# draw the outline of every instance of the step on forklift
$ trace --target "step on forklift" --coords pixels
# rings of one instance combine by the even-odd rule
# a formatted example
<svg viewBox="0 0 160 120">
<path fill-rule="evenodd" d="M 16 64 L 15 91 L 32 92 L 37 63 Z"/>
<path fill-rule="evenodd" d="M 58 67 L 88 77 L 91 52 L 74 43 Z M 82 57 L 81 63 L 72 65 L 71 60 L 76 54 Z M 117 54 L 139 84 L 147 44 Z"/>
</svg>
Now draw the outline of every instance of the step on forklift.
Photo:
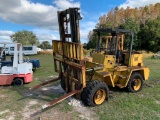
<svg viewBox="0 0 160 120">
<path fill-rule="evenodd" d="M 93 61 L 85 61 L 82 44 L 80 43 L 79 22 L 81 18 L 79 11 L 79 8 L 70 8 L 63 11 L 58 12 L 59 29 L 60 35 L 60 40 L 52 40 L 53 55 L 55 70 L 60 75 L 56 78 L 33 87 L 29 90 L 33 90 L 55 81 L 59 80 L 62 87 L 67 93 L 59 98 L 58 98 L 43 106 L 44 109 L 55 104 L 73 95 L 77 98 L 82 100 L 86 105 L 93 106 L 99 105 L 109 98 L 109 90 L 108 86 L 123 88 L 127 88 L 131 92 L 138 92 L 142 89 L 143 81 L 148 80 L 149 74 L 149 69 L 143 65 L 142 54 L 139 53 L 132 50 L 132 46 L 134 34 L 131 30 L 114 29 L 110 28 L 104 29 L 94 29 L 94 32 L 97 32 L 98 37 L 98 41 L 97 45 L 96 50 L 93 54 Z M 131 35 L 129 49 L 125 50 L 122 50 L 120 44 L 118 37 L 121 33 L 124 34 L 126 33 Z M 110 33 L 112 37 L 110 44 L 109 49 L 101 48 L 100 44 L 100 35 L 105 32 Z"/>
</svg>

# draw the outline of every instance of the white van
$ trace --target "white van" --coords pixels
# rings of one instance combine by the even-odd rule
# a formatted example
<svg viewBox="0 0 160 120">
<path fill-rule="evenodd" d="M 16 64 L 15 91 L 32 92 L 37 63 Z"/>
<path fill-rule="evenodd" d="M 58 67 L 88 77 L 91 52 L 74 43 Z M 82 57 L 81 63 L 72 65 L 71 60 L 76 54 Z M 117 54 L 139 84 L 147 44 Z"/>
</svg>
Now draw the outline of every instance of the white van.
<svg viewBox="0 0 160 120">
<path fill-rule="evenodd" d="M 33 55 L 37 54 L 37 46 L 33 45 L 34 46 L 28 45 L 30 46 L 23 46 L 22 54 L 23 53 L 25 55 Z M 14 53 L 14 46 L 13 46 L 9 45 L 11 46 L 6 46 L 5 51 L 7 55 L 13 55 Z"/>
</svg>

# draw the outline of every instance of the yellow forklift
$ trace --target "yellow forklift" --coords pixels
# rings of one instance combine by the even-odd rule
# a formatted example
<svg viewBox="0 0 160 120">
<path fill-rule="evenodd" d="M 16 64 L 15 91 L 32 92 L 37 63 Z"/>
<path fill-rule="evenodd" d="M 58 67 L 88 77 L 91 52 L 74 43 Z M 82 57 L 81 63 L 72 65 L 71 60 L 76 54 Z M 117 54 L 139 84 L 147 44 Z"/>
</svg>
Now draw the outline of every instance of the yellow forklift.
<svg viewBox="0 0 160 120">
<path fill-rule="evenodd" d="M 94 29 L 94 32 L 97 32 L 98 38 L 98 42 L 96 47 L 96 51 L 93 53 L 93 57 L 92 61 L 85 61 L 82 44 L 80 43 L 79 22 L 81 18 L 79 11 L 79 8 L 70 8 L 63 11 L 58 12 L 59 29 L 60 35 L 60 40 L 52 40 L 53 55 L 55 71 L 59 74 L 58 78 L 52 80 L 30 88 L 31 90 L 36 89 L 40 87 L 55 81 L 59 80 L 62 87 L 67 93 L 59 98 L 58 98 L 43 106 L 45 108 L 55 104 L 73 95 L 77 98 L 82 100 L 86 105 L 93 106 L 99 105 L 103 103 L 109 96 L 109 90 L 108 86 L 123 88 L 127 87 L 130 92 L 138 92 L 142 89 L 143 81 L 148 80 L 149 74 L 149 69 L 143 65 L 142 54 L 132 50 L 132 47 L 134 34 L 131 30 L 115 29 L 110 28 L 104 29 Z M 107 49 L 100 46 L 100 39 L 101 33 L 111 33 L 112 39 L 110 45 Z M 122 34 L 128 34 L 131 36 L 129 45 L 128 49 L 124 50 L 120 49 L 123 47 L 119 47 L 120 41 L 118 36 Z"/>
</svg>

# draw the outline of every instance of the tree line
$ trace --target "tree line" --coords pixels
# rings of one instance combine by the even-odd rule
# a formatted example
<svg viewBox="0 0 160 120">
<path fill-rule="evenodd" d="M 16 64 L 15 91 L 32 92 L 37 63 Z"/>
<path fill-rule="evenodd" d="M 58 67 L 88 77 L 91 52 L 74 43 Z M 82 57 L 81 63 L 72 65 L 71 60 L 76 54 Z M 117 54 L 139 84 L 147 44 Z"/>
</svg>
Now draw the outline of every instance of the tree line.
<svg viewBox="0 0 160 120">
<path fill-rule="evenodd" d="M 122 8 L 115 7 L 115 8 L 110 10 L 108 13 L 101 16 L 100 15 L 99 21 L 95 27 L 96 28 L 115 28 L 126 29 L 134 31 L 135 36 L 134 37 L 134 43 L 133 48 L 136 50 L 143 50 L 155 52 L 160 51 L 160 3 L 156 3 L 155 5 L 150 4 L 150 5 L 144 7 L 134 8 L 127 7 L 126 9 Z M 92 31 L 90 31 L 88 37 L 89 40 L 87 44 L 85 44 L 85 46 L 87 49 L 94 48 L 96 44 L 97 40 L 97 34 Z M 126 36 L 125 40 L 125 44 L 129 40 Z"/>
</svg>

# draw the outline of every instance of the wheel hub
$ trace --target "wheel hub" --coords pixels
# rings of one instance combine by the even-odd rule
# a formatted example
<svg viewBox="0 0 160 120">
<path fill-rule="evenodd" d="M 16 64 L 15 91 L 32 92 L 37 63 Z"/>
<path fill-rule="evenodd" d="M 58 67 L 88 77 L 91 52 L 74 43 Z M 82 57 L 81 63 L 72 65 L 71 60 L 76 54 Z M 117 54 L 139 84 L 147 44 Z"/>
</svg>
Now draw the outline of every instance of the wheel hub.
<svg viewBox="0 0 160 120">
<path fill-rule="evenodd" d="M 136 86 L 138 85 L 138 80 L 137 79 L 135 80 L 134 81 L 133 85 Z"/>
<path fill-rule="evenodd" d="M 135 79 L 133 82 L 133 89 L 136 91 L 140 89 L 141 85 L 141 80 L 139 79 Z"/>
<path fill-rule="evenodd" d="M 101 89 L 99 90 L 95 93 L 94 100 L 94 101 L 97 105 L 102 104 L 106 97 L 106 95 L 105 90 Z"/>
</svg>

